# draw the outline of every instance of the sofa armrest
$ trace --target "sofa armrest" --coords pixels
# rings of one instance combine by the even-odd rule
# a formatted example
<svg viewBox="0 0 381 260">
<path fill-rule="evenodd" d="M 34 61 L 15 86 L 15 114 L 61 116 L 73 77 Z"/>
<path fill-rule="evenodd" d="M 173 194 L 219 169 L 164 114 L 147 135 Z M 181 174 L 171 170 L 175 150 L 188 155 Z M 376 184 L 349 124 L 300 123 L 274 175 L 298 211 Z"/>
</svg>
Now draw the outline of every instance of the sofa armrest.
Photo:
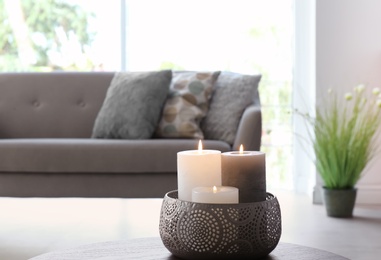
<svg viewBox="0 0 381 260">
<path fill-rule="evenodd" d="M 243 114 L 239 124 L 236 137 L 233 146 L 233 150 L 239 150 L 239 145 L 243 144 L 245 150 L 250 151 L 258 151 L 260 150 L 262 131 L 262 122 L 261 107 L 252 105 L 246 108 Z"/>
</svg>

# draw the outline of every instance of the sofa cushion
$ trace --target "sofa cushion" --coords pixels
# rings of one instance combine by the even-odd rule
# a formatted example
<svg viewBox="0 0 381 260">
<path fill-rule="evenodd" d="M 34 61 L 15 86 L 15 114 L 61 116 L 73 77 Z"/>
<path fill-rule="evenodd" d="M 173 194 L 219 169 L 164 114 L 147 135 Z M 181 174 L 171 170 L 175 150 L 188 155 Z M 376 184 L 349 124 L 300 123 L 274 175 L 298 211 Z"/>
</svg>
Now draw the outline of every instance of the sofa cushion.
<svg viewBox="0 0 381 260">
<path fill-rule="evenodd" d="M 221 72 L 216 82 L 210 105 L 209 112 L 200 125 L 206 139 L 218 140 L 222 140 L 232 145 L 236 136 L 239 123 L 245 108 L 252 104 L 260 105 L 258 90 L 258 85 L 262 75 L 246 75 L 230 72 Z"/>
<path fill-rule="evenodd" d="M 94 124 L 95 119 L 105 98 L 106 93 L 115 72 L 48 72 L 44 73 L 24 72 L 15 72 L 13 73 L 0 73 L 0 138 L 90 138 Z"/>
<path fill-rule="evenodd" d="M 107 92 L 105 100 L 100 110 L 95 122 L 92 137 L 95 138 L 105 138 L 114 139 L 118 138 L 125 139 L 146 139 L 151 138 L 155 130 L 160 117 L 162 108 L 166 99 L 173 71 L 167 70 L 162 71 L 142 72 L 120 72 L 116 73 Z"/>
<path fill-rule="evenodd" d="M 164 107 L 162 117 L 159 123 L 156 133 L 156 137 L 169 138 L 193 138 L 202 139 L 204 137 L 199 124 L 208 111 L 209 102 L 214 84 L 220 72 L 202 72 L 180 71 L 174 71 L 172 79 L 169 97 L 168 97 Z"/>
<path fill-rule="evenodd" d="M 161 139 L 135 140 L 86 139 L 6 139 L 0 140 L 0 172 L 7 172 L 64 173 L 132 173 L 177 172 L 177 152 L 185 150 L 197 149 L 197 140 L 188 139 L 186 140 L 165 140 Z M 227 143 L 220 141 L 203 141 L 205 149 L 214 149 L 222 151 L 229 151 L 230 147 Z"/>
</svg>

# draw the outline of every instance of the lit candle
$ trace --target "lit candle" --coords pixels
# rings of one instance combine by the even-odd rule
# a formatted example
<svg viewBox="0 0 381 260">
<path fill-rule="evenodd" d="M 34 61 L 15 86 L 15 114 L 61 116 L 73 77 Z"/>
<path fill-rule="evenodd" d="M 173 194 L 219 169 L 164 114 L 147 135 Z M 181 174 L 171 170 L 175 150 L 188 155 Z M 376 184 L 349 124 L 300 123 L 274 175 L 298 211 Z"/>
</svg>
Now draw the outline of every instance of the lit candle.
<svg viewBox="0 0 381 260">
<path fill-rule="evenodd" d="M 200 140 L 198 150 L 181 151 L 177 153 L 177 161 L 178 183 L 178 197 L 180 200 L 191 201 L 192 199 L 192 189 L 196 187 L 221 186 L 221 152 L 217 150 L 203 150 L 201 141 Z"/>
<path fill-rule="evenodd" d="M 257 151 L 243 151 L 243 148 L 241 144 L 240 151 L 228 152 L 223 153 L 221 158 L 222 166 L 222 185 L 237 187 L 239 190 L 239 203 L 262 201 L 266 199 L 266 174 L 265 153 Z"/>
<path fill-rule="evenodd" d="M 234 187 L 221 186 L 219 187 L 214 186 L 212 187 L 197 187 L 192 189 L 192 202 L 203 203 L 228 204 L 237 203 L 238 203 L 238 189 Z"/>
</svg>

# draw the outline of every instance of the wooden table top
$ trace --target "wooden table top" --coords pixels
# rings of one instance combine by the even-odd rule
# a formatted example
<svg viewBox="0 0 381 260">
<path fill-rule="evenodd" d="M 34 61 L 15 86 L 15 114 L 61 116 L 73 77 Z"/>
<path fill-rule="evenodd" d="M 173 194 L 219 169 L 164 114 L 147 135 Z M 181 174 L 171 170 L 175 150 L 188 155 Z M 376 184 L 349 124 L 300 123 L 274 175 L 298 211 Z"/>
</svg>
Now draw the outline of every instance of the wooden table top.
<svg viewBox="0 0 381 260">
<path fill-rule="evenodd" d="M 139 259 L 144 260 L 178 260 L 179 258 L 172 255 L 164 246 L 160 238 L 142 238 L 130 240 L 125 240 L 96 243 L 82 246 L 70 249 L 55 251 L 31 258 L 30 260 L 113 260 Z M 326 251 L 294 244 L 284 243 L 279 243 L 273 252 L 263 260 L 266 260 L 342 260 L 349 259 Z"/>
</svg>

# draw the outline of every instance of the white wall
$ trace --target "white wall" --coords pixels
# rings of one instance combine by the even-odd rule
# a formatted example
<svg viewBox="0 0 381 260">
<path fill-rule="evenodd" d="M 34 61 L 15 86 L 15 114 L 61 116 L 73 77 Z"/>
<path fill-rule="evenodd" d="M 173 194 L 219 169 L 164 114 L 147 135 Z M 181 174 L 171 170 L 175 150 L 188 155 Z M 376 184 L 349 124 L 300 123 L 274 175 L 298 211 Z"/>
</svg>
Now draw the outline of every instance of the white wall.
<svg viewBox="0 0 381 260">
<path fill-rule="evenodd" d="M 317 103 L 326 92 L 329 87 L 343 92 L 351 90 L 356 85 L 360 83 L 364 83 L 371 87 L 381 87 L 381 0 L 316 0 L 316 91 Z M 358 194 L 357 203 L 374 203 L 381 204 L 381 154 L 379 154 L 374 164 L 366 170 L 366 174 L 357 186 L 359 190 Z M 381 139 L 379 143 L 381 147 Z"/>
</svg>

